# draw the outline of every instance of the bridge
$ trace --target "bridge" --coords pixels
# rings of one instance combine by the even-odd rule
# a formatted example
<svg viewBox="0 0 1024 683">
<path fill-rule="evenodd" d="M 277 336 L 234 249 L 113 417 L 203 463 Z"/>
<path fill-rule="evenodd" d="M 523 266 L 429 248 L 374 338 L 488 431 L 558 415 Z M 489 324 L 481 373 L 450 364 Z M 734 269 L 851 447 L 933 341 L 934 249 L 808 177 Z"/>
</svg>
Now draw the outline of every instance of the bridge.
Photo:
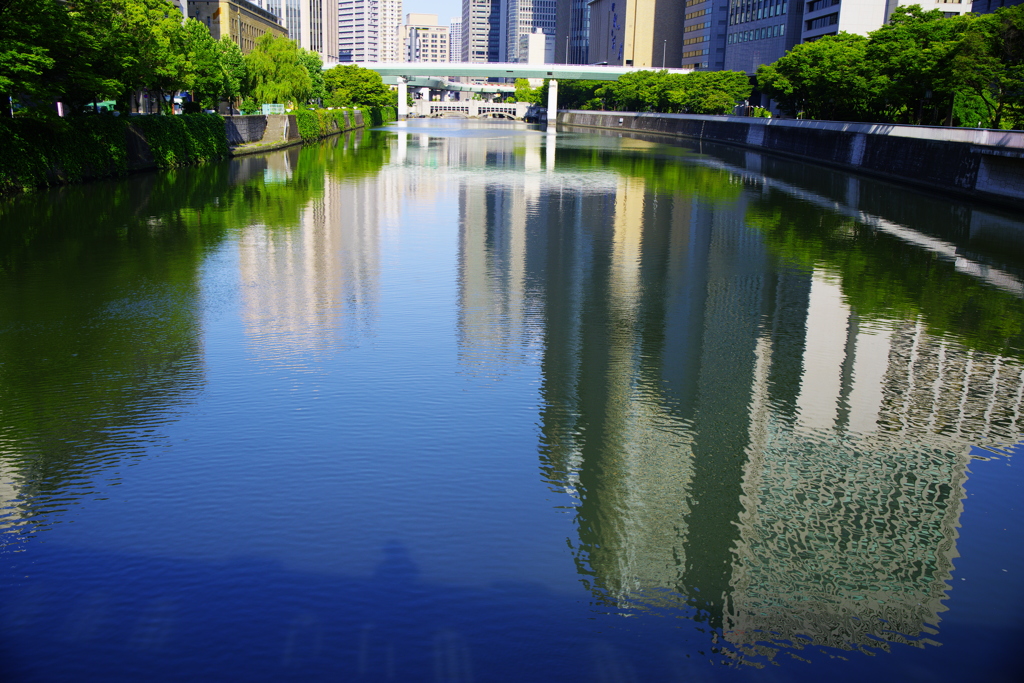
<svg viewBox="0 0 1024 683">
<path fill-rule="evenodd" d="M 492 62 L 483 63 L 461 62 L 436 63 L 421 62 L 359 63 L 364 68 L 374 70 L 383 77 L 396 79 L 398 87 L 398 119 L 403 122 L 408 116 L 408 87 L 411 79 L 429 79 L 435 82 L 438 77 L 501 78 L 538 78 L 549 79 L 548 100 L 548 132 L 554 133 L 557 108 L 558 80 L 599 80 L 614 81 L 626 74 L 641 71 L 662 71 L 649 67 L 595 65 L 508 63 Z M 473 89 L 464 87 L 468 84 L 449 83 L 452 87 L 443 88 L 452 90 Z M 691 69 L 666 69 L 671 73 L 690 73 Z M 493 92 L 482 88 L 494 87 L 498 84 L 488 84 L 481 86 L 481 92 Z"/>
</svg>

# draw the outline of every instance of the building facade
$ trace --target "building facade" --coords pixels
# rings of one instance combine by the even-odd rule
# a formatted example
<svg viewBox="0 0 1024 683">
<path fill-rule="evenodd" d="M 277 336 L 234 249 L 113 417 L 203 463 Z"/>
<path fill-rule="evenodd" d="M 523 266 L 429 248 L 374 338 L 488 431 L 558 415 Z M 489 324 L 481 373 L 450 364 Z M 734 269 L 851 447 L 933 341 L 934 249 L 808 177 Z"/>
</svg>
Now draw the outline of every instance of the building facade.
<svg viewBox="0 0 1024 683">
<path fill-rule="evenodd" d="M 501 18 L 502 0 L 463 0 L 462 35 L 462 46 L 461 53 L 462 61 L 474 63 L 499 61 L 501 54 Z"/>
<path fill-rule="evenodd" d="M 412 62 L 449 62 L 449 27 L 438 25 L 438 16 L 433 14 L 419 14 L 409 13 L 402 29 L 402 35 L 403 55 L 401 61 Z"/>
<path fill-rule="evenodd" d="M 402 0 L 338 0 L 338 62 L 391 62 L 398 61 L 401 53 L 400 42 L 400 33 L 402 13 Z"/>
<path fill-rule="evenodd" d="M 462 62 L 462 19 L 457 18 L 451 18 L 449 26 L 449 62 Z"/>
<path fill-rule="evenodd" d="M 790 2 L 786 0 L 769 0 L 765 2 L 753 2 L 749 0 L 732 0 L 728 3 L 724 66 L 717 67 L 754 74 L 759 65 L 773 63 L 801 40 L 805 7 L 833 0 L 814 0 L 810 2 Z M 721 46 L 715 46 L 711 52 L 716 53 Z"/>
<path fill-rule="evenodd" d="M 813 0 L 804 4 L 801 37 L 801 42 L 811 41 L 827 35 L 835 35 L 840 32 L 854 33 L 864 35 L 879 28 L 888 22 L 889 18 L 901 3 L 897 0 Z M 913 4 L 920 4 L 924 10 L 940 10 L 947 16 L 954 16 L 972 11 L 972 2 L 959 0 L 924 0 Z"/>
<path fill-rule="evenodd" d="M 519 57 L 520 46 L 523 36 L 527 36 L 537 31 L 554 36 L 556 29 L 556 9 L 554 0 L 503 0 L 502 17 L 503 52 L 499 57 L 499 61 L 510 62 L 521 61 Z"/>
<path fill-rule="evenodd" d="M 975 0 L 971 11 L 979 14 L 995 12 L 998 8 L 1015 6 L 1024 3 L 1024 0 Z"/>
<path fill-rule="evenodd" d="M 680 68 L 685 39 L 683 21 L 686 3 L 672 0 L 594 0 L 590 4 L 588 53 L 589 63 L 616 65 L 667 68 Z"/>
<path fill-rule="evenodd" d="M 218 40 L 223 36 L 227 35 L 236 43 L 244 54 L 251 52 L 260 37 L 268 33 L 280 37 L 287 37 L 287 30 L 273 13 L 245 0 L 188 0 L 188 15 L 206 25 L 214 39 Z"/>
<path fill-rule="evenodd" d="M 559 0 L 556 7 L 555 63 L 589 64 L 589 34 L 590 4 L 589 0 Z"/>
</svg>

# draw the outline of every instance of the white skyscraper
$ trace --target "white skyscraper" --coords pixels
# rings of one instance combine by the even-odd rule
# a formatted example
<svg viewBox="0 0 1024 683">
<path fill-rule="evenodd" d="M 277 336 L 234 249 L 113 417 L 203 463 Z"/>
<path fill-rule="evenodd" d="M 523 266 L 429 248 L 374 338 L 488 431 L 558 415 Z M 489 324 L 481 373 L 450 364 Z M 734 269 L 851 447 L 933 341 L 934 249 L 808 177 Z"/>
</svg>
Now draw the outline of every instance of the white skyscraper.
<svg viewBox="0 0 1024 683">
<path fill-rule="evenodd" d="M 458 17 L 454 17 L 450 19 L 449 34 L 449 62 L 459 62 L 463 61 L 462 56 L 462 20 Z"/>
<path fill-rule="evenodd" d="M 401 51 L 400 38 L 400 31 L 402 24 L 402 0 L 338 0 L 338 24 L 339 62 L 391 62 L 399 60 Z"/>
</svg>

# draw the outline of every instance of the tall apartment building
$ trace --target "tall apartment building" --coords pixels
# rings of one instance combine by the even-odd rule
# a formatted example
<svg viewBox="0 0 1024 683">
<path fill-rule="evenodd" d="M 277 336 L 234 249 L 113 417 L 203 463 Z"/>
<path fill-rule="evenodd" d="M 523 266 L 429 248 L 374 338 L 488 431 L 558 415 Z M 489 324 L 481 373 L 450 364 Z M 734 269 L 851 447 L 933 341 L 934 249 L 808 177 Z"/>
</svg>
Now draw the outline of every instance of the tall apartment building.
<svg viewBox="0 0 1024 683">
<path fill-rule="evenodd" d="M 591 63 L 605 63 L 613 65 L 677 68 L 681 66 L 681 57 L 684 40 L 683 21 L 685 4 L 678 0 L 594 0 L 590 3 L 588 56 Z"/>
<path fill-rule="evenodd" d="M 501 44 L 501 18 L 502 0 L 463 0 L 462 35 L 461 57 L 463 62 L 498 62 L 502 53 Z"/>
<path fill-rule="evenodd" d="M 409 13 L 401 31 L 401 40 L 403 47 L 402 57 L 400 61 L 413 62 L 449 62 L 449 27 L 438 25 L 438 16 L 434 14 L 423 14 Z"/>
<path fill-rule="evenodd" d="M 522 37 L 531 35 L 537 30 L 545 34 L 554 36 L 556 29 L 556 4 L 554 0 L 503 0 L 502 17 L 503 52 L 499 56 L 499 61 L 508 62 L 518 62 Z"/>
<path fill-rule="evenodd" d="M 400 40 L 400 31 L 402 15 L 402 0 L 338 0 L 338 62 L 391 62 L 398 61 L 401 53 Z"/>
<path fill-rule="evenodd" d="M 462 20 L 458 16 L 450 19 L 449 30 L 449 62 L 462 62 Z"/>
</svg>

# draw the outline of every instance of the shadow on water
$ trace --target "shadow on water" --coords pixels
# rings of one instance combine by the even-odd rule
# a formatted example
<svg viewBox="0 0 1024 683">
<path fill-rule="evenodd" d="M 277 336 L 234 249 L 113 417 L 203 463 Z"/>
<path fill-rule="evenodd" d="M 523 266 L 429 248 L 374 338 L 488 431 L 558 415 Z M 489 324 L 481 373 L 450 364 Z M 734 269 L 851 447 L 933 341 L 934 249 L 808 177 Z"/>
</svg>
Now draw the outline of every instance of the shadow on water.
<svg viewBox="0 0 1024 683">
<path fill-rule="evenodd" d="M 425 582 L 405 545 L 393 538 L 380 549 L 380 559 L 371 576 L 339 577 L 290 571 L 273 562 L 242 558 L 222 563 L 205 563 L 118 554 L 88 553 L 61 547 L 38 550 L 31 576 L 8 579 L 0 593 L 5 608 L 0 621 L 0 674 L 7 680 L 96 680 L 100 671 L 102 680 L 345 680 L 374 681 L 429 680 L 463 683 L 472 681 L 581 680 L 630 681 L 642 672 L 662 680 L 693 680 L 679 677 L 689 670 L 684 643 L 659 641 L 653 647 L 642 642 L 655 633 L 640 626 L 606 629 L 605 635 L 581 636 L 587 617 L 578 615 L 575 600 L 530 583 L 506 583 L 476 588 Z M 49 608 L 55 600 L 65 606 L 57 612 Z"/>
</svg>

